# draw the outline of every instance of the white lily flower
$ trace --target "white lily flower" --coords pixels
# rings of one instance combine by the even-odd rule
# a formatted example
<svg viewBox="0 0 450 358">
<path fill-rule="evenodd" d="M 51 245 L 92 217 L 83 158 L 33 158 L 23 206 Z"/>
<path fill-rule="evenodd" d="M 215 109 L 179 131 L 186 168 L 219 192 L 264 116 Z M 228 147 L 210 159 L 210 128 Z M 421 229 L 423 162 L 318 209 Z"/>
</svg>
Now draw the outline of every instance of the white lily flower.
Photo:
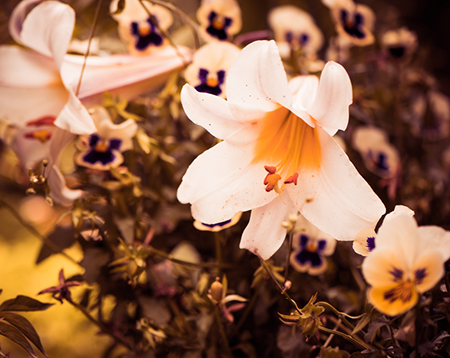
<svg viewBox="0 0 450 358">
<path fill-rule="evenodd" d="M 195 219 L 207 224 L 212 224 L 229 220 L 236 212 L 252 210 L 249 224 L 243 234 L 240 246 L 260 255 L 263 259 L 267 259 L 281 246 L 287 230 L 280 224 L 291 214 L 300 211 L 303 216 L 320 230 L 339 240 L 352 240 L 361 229 L 374 226 L 385 210 L 384 205 L 354 167 L 345 153 L 332 137 L 339 129 L 344 130 L 347 126 L 349 117 L 348 108 L 352 101 L 352 88 L 348 75 L 343 67 L 333 62 L 326 63 L 320 82 L 316 76 L 299 76 L 288 82 L 275 42 L 257 41 L 244 48 L 231 67 L 227 80 L 227 101 L 213 95 L 198 92 L 188 84 L 184 86 L 181 95 L 181 100 L 187 116 L 195 123 L 201 125 L 216 137 L 223 141 L 198 157 L 188 169 L 178 190 L 178 199 L 183 203 L 191 203 L 192 214 Z"/>
</svg>

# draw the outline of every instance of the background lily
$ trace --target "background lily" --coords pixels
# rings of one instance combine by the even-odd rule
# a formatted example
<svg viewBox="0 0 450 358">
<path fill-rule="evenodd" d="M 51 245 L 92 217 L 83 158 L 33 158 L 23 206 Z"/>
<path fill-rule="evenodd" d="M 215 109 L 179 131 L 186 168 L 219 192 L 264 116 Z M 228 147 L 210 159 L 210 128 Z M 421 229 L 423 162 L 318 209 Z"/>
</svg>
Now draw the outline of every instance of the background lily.
<svg viewBox="0 0 450 358">
<path fill-rule="evenodd" d="M 418 302 L 420 294 L 429 290 L 435 286 L 444 274 L 444 262 L 450 258 L 450 232 L 436 226 L 418 226 L 412 215 L 412 211 L 405 207 L 396 207 L 395 211 L 387 215 L 378 232 L 375 249 L 365 258 L 362 267 L 364 277 L 371 286 L 367 293 L 369 301 L 381 312 L 390 315 L 400 314 L 410 309 Z"/>
<path fill-rule="evenodd" d="M 286 230 L 281 224 L 292 213 L 301 212 L 304 217 L 322 231 L 340 240 L 352 240 L 361 229 L 374 226 L 384 211 L 384 205 L 356 170 L 340 147 L 332 138 L 338 129 L 345 129 L 348 122 L 348 107 L 352 100 L 352 90 L 349 78 L 343 67 L 335 63 L 328 63 L 323 70 L 320 83 L 316 76 L 301 76 L 288 81 L 274 41 L 258 41 L 246 46 L 231 67 L 227 81 L 227 101 L 206 93 L 200 93 L 187 84 L 182 88 L 181 99 L 187 116 L 223 141 L 198 157 L 188 169 L 178 190 L 178 199 L 183 203 L 191 203 L 192 216 L 199 221 L 210 224 L 228 220 L 239 211 L 252 210 L 250 222 L 243 234 L 241 246 L 267 259 L 279 248 L 285 238 Z"/>
<path fill-rule="evenodd" d="M 223 41 L 228 41 L 241 30 L 242 25 L 241 12 L 239 5 L 236 0 L 203 0 L 196 14 L 198 22 L 200 23 L 201 33 L 205 41 L 209 42 L 214 40 Z"/>
<path fill-rule="evenodd" d="M 238 47 L 230 43 L 224 42 L 213 42 L 205 45 L 198 49 L 194 55 L 192 63 L 185 70 L 185 80 L 198 91 L 213 94 L 225 98 L 226 89 L 225 80 L 229 69 L 231 65 L 236 58 L 240 51 Z"/>
</svg>

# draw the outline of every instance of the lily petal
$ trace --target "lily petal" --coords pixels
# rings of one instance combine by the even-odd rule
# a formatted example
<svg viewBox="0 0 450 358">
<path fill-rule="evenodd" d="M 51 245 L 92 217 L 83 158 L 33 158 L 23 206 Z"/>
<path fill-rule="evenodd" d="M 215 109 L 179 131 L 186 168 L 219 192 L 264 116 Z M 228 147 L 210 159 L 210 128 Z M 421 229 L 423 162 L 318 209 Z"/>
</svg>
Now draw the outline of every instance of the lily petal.
<svg viewBox="0 0 450 358">
<path fill-rule="evenodd" d="M 265 205 L 252 210 L 249 223 L 243 233 L 240 244 L 240 248 L 248 250 L 258 255 L 264 260 L 269 259 L 280 247 L 283 243 L 286 235 L 286 228 L 281 225 L 283 221 L 288 219 L 289 214 L 298 212 L 286 194 L 283 198 L 284 203 L 279 196 Z"/>
<path fill-rule="evenodd" d="M 261 178 L 265 178 L 266 172 L 263 164 L 257 163 L 253 164 L 253 145 L 234 146 L 226 142 L 221 142 L 195 159 L 188 169 L 177 192 L 178 200 L 183 203 L 191 203 L 192 214 L 195 219 L 207 224 L 212 224 L 230 219 L 236 212 L 245 211 L 264 205 L 274 199 L 277 194 L 273 192 L 266 193 Z"/>
<path fill-rule="evenodd" d="M 202 93 L 197 91 L 191 86 L 186 84 L 181 91 L 181 99 L 186 115 L 196 124 L 200 125 L 214 136 L 222 140 L 226 139 L 243 127 L 244 125 L 236 120 L 232 114 L 226 101 L 220 97 L 207 93 Z"/>
<path fill-rule="evenodd" d="M 49 196 L 57 203 L 64 206 L 68 206 L 72 205 L 74 200 L 78 199 L 83 194 L 83 190 L 75 190 L 69 189 L 66 185 L 65 179 L 57 167 L 58 166 L 53 166 L 48 177 L 48 184 L 50 188 L 50 192 Z"/>
<path fill-rule="evenodd" d="M 54 64 L 51 59 L 36 53 L 16 46 L 6 45 L 0 46 L 0 86 L 31 88 L 58 85 L 62 85 L 60 76 L 54 69 Z"/>
<path fill-rule="evenodd" d="M 24 45 L 44 55 L 54 59 L 57 68 L 60 68 L 62 61 L 70 42 L 75 22 L 75 12 L 70 6 L 56 1 L 46 1 L 41 3 L 30 11 L 23 21 L 20 33 L 20 42 Z M 18 20 L 23 18 L 23 14 L 26 4 L 18 8 L 18 14 L 13 17 L 13 23 L 18 27 Z M 32 0 L 24 2 L 29 5 L 37 2 Z"/>
<path fill-rule="evenodd" d="M 348 124 L 349 116 L 349 106 L 352 102 L 352 87 L 349 76 L 343 67 L 337 63 L 333 62 L 328 62 L 325 66 L 321 76 L 319 85 L 314 103 L 306 110 L 320 125 L 324 129 L 332 136 L 336 133 L 338 129 L 345 130 Z"/>
<path fill-rule="evenodd" d="M 55 126 L 68 131 L 75 134 L 90 134 L 96 131 L 96 128 L 86 108 L 82 105 L 80 101 L 75 95 L 72 91 L 69 91 L 69 100 L 59 114 L 54 122 Z"/>
<path fill-rule="evenodd" d="M 374 227 L 378 220 L 385 211 L 384 205 L 357 171 L 345 153 L 333 139 L 321 127 L 316 127 L 321 147 L 322 159 L 319 167 L 304 168 L 298 178 L 298 185 L 290 185 L 286 187 L 292 200 L 303 216 L 320 230 L 339 240 L 353 240 L 359 231 L 368 227 Z M 327 212 L 326 217 L 321 213 Z"/>
<path fill-rule="evenodd" d="M 276 45 L 274 41 L 255 41 L 243 49 L 230 68 L 226 83 L 227 87 L 227 99 L 232 103 L 247 105 L 261 108 L 266 111 L 271 111 L 277 108 L 277 102 L 288 109 L 292 102 L 292 97 L 288 85 L 286 76 L 280 56 Z"/>
</svg>

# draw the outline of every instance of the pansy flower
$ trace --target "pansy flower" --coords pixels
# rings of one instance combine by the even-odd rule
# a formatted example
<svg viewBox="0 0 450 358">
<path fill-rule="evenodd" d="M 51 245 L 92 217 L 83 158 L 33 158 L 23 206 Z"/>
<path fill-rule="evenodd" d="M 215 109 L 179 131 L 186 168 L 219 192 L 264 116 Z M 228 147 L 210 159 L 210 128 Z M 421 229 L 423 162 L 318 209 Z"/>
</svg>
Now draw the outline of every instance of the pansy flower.
<svg viewBox="0 0 450 358">
<path fill-rule="evenodd" d="M 336 30 L 339 35 L 345 38 L 354 45 L 361 46 L 371 45 L 374 41 L 374 37 L 372 33 L 375 21 L 375 14 L 368 6 L 361 4 L 356 4 L 351 0 L 321 0 L 325 5 L 330 8 L 332 16 L 336 25 Z"/>
<path fill-rule="evenodd" d="M 291 214 L 300 211 L 305 218 L 322 231 L 340 240 L 352 240 L 361 229 L 374 226 L 384 211 L 384 205 L 356 170 L 346 155 L 332 137 L 339 129 L 345 129 L 348 122 L 348 108 L 352 100 L 352 90 L 350 80 L 344 68 L 336 63 L 328 63 L 324 68 L 320 80 L 315 76 L 302 76 L 294 78 L 288 83 L 275 41 L 256 41 L 244 48 L 231 67 L 227 79 L 227 101 L 211 94 L 199 92 L 187 84 L 182 88 L 181 99 L 186 114 L 193 122 L 202 126 L 212 134 L 223 141 L 199 156 L 189 167 L 178 190 L 178 199 L 183 203 L 191 203 L 192 216 L 203 223 L 212 224 L 228 220 L 239 211 L 252 210 L 250 221 L 243 234 L 241 246 L 267 259 L 281 246 L 287 231 L 281 224 Z"/>
<path fill-rule="evenodd" d="M 291 55 L 291 51 L 301 51 L 309 60 L 315 60 L 317 55 L 317 51 L 321 49 L 324 39 L 322 33 L 315 23 L 314 19 L 306 12 L 295 6 L 289 5 L 277 7 L 271 10 L 268 16 L 268 22 L 274 33 L 274 37 L 280 52 L 281 58 L 289 58 Z"/>
<path fill-rule="evenodd" d="M 399 169 L 400 161 L 399 155 L 397 150 L 394 146 L 390 144 L 386 133 L 381 129 L 374 127 L 366 127 L 360 126 L 354 130 L 353 137 L 353 146 L 362 156 L 365 164 L 368 169 L 382 178 L 391 178 L 397 174 Z"/>
<path fill-rule="evenodd" d="M 387 31 L 381 38 L 381 44 L 388 56 L 394 60 L 399 61 L 404 61 L 409 59 L 416 50 L 418 45 L 417 38 L 416 34 L 404 27 L 400 28 L 401 29 Z"/>
<path fill-rule="evenodd" d="M 311 275 L 318 275 L 324 272 L 327 268 L 327 262 L 325 256 L 329 256 L 334 253 L 336 245 L 336 240 L 329 235 L 323 233 L 301 216 L 298 216 L 296 227 L 298 231 L 293 238 L 293 247 L 294 249 L 290 256 L 290 262 L 294 269 L 300 272 L 306 272 Z"/>
<path fill-rule="evenodd" d="M 215 40 L 224 41 L 230 40 L 231 38 L 241 30 L 242 24 L 240 7 L 236 0 L 203 0 L 196 14 L 201 27 L 203 38 L 207 41 Z"/>
<path fill-rule="evenodd" d="M 371 252 L 374 250 L 377 244 L 377 233 L 371 228 L 367 228 L 360 231 L 355 238 L 353 244 L 353 248 L 355 252 L 363 256 L 367 256 Z M 400 215 L 408 215 L 412 217 L 414 216 L 414 211 L 405 206 L 397 205 L 394 210 L 394 211 L 385 217 L 383 222 L 386 222 Z"/>
<path fill-rule="evenodd" d="M 78 142 L 78 147 L 82 152 L 76 155 L 75 161 L 78 165 L 99 170 L 107 170 L 111 167 L 117 167 L 124 161 L 121 152 L 132 149 L 133 145 L 132 139 L 137 130 L 137 125 L 135 121 L 131 119 L 117 125 L 112 122 L 108 112 L 102 107 L 93 107 L 90 112 L 97 129 L 96 133 L 91 134 L 89 137 L 85 136 L 81 137 Z"/>
<path fill-rule="evenodd" d="M 225 83 L 226 75 L 231 65 L 236 58 L 240 51 L 235 45 L 225 42 L 213 42 L 207 44 L 202 47 L 194 54 L 192 63 L 186 68 L 185 75 L 186 81 L 198 91 L 212 94 L 225 98 Z"/>
<path fill-rule="evenodd" d="M 148 53 L 154 49 L 162 46 L 165 42 L 162 31 L 166 31 L 173 23 L 173 18 L 171 12 L 163 6 L 144 1 L 142 3 L 138 0 L 126 0 L 124 9 L 120 12 L 116 13 L 118 8 L 119 0 L 113 0 L 110 5 L 110 9 L 111 15 L 119 24 L 118 32 L 121 39 L 128 44 L 128 49 L 131 54 L 144 54 Z"/>
<path fill-rule="evenodd" d="M 201 222 L 197 220 L 194 221 L 194 227 L 199 230 L 201 231 L 205 231 L 218 232 L 230 227 L 233 226 L 238 223 L 243 213 L 239 212 L 238 211 L 231 219 L 221 222 L 213 224 L 206 224 Z"/>
<path fill-rule="evenodd" d="M 367 294 L 370 302 L 381 312 L 392 316 L 400 314 L 410 309 L 418 302 L 420 294 L 432 289 L 444 275 L 444 262 L 450 258 L 450 232 L 436 226 L 418 226 L 409 209 L 400 212 L 388 214 L 378 232 L 375 249 L 365 259 L 362 266 L 363 275 L 370 286 Z"/>
</svg>

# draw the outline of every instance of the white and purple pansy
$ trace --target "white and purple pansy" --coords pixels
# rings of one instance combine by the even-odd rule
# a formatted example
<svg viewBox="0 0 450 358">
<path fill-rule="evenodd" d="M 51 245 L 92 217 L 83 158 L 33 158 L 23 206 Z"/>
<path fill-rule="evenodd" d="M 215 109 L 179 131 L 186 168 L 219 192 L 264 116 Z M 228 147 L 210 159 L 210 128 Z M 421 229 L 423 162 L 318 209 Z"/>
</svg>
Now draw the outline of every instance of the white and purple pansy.
<svg viewBox="0 0 450 358">
<path fill-rule="evenodd" d="M 392 59 L 398 61 L 406 61 L 411 58 L 412 55 L 415 51 L 417 49 L 418 43 L 416 34 L 404 27 L 397 29 L 388 31 L 382 36 L 381 40 L 381 44 L 386 54 Z"/>
<path fill-rule="evenodd" d="M 359 46 L 364 46 L 372 44 L 374 41 L 373 31 L 375 20 L 375 14 L 368 6 L 360 4 L 356 4 L 351 0 L 321 0 L 325 5 L 330 8 L 334 20 L 336 25 L 336 30 L 340 36 L 344 37 L 353 44 Z"/>
<path fill-rule="evenodd" d="M 197 18 L 200 24 L 203 36 L 206 41 L 216 40 L 221 41 L 225 41 L 229 40 L 241 30 L 242 24 L 240 7 L 235 0 L 202 0 L 201 5 L 197 11 Z"/>
<path fill-rule="evenodd" d="M 322 232 L 301 216 L 299 216 L 297 221 L 296 228 L 299 228 L 299 233 L 295 234 L 293 240 L 293 247 L 294 249 L 290 256 L 290 262 L 294 269 L 300 272 L 306 272 L 311 275 L 318 275 L 324 272 L 327 268 L 327 261 L 325 257 L 333 254 L 336 246 L 336 240 L 329 235 Z"/>
<path fill-rule="evenodd" d="M 243 213 L 239 212 L 238 212 L 230 219 L 217 223 L 213 224 L 209 224 L 203 223 L 197 220 L 194 221 L 194 227 L 199 230 L 202 231 L 207 231 L 216 232 L 221 231 L 232 226 L 233 226 L 238 223 Z"/>
<path fill-rule="evenodd" d="M 99 170 L 107 170 L 111 167 L 118 167 L 124 160 L 121 152 L 131 149 L 133 145 L 132 138 L 135 134 L 137 130 L 137 125 L 134 120 L 130 119 L 122 123 L 117 125 L 113 123 L 107 111 L 102 107 L 93 107 L 90 112 L 98 131 L 88 137 L 84 136 L 80 137 L 77 146 L 80 151 L 76 156 L 75 160 L 78 165 Z"/>
<path fill-rule="evenodd" d="M 231 65 L 236 58 L 240 51 L 238 47 L 230 43 L 224 42 L 212 42 L 203 46 L 194 54 L 192 63 L 186 68 L 185 75 L 186 81 L 198 91 L 213 94 L 225 98 L 226 89 L 225 85 L 226 75 Z"/>
<path fill-rule="evenodd" d="M 171 12 L 162 6 L 150 3 L 146 1 L 141 3 L 139 0 L 126 0 L 124 9 L 120 12 L 117 12 L 119 0 L 113 0 L 110 5 L 111 16 L 119 23 L 118 31 L 122 40 L 127 43 L 129 52 L 133 54 L 146 54 L 156 48 L 163 46 L 165 42 L 162 32 L 168 29 L 173 24 L 173 18 Z"/>
</svg>

